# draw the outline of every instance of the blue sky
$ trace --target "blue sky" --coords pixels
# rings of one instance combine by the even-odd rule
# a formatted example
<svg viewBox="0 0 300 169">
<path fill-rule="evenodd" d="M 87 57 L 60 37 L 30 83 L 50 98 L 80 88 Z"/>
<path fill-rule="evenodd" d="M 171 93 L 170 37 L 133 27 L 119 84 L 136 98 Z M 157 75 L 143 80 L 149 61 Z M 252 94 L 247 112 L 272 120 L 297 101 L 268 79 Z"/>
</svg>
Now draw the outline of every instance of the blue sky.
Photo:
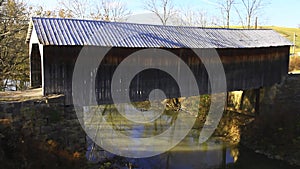
<svg viewBox="0 0 300 169">
<path fill-rule="evenodd" d="M 259 19 L 259 24 L 264 25 L 284 26 L 287 27 L 297 27 L 300 23 L 300 0 L 264 0 L 269 3 L 262 9 Z M 220 15 L 219 10 L 215 4 L 216 0 L 173 0 L 175 5 L 175 6 L 187 8 L 192 8 L 199 9 L 205 11 L 211 16 L 216 16 Z M 133 14 L 143 13 L 142 0 L 124 0 L 127 4 L 127 6 L 131 9 Z M 40 5 L 46 8 L 53 9 L 58 5 L 57 0 L 28 0 L 30 4 Z M 237 19 L 232 21 L 231 25 L 235 25 L 238 23 Z M 231 11 L 234 13 L 236 11 Z"/>
</svg>

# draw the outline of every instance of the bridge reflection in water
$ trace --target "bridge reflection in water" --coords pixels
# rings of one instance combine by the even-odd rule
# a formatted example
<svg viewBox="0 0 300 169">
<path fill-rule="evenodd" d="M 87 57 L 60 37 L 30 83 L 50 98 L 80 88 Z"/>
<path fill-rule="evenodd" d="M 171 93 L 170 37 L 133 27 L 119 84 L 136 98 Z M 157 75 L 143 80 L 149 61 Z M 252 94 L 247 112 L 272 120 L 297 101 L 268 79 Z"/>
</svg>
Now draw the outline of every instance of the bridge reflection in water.
<svg viewBox="0 0 300 169">
<path fill-rule="evenodd" d="M 133 158 L 123 158 L 127 161 L 131 163 L 139 168 L 148 169 L 158 168 L 167 169 L 195 169 L 199 168 L 203 169 L 220 168 L 224 168 L 229 164 L 235 163 L 238 158 L 239 149 L 235 147 L 227 146 L 223 143 L 213 139 L 201 145 L 197 145 L 194 138 L 188 136 L 178 145 L 171 150 L 165 153 L 155 156 L 147 158 L 141 158 L 137 159 Z M 117 156 L 104 150 L 97 146 L 95 146 L 93 141 L 88 138 L 87 142 L 88 146 L 86 156 L 92 163 L 104 162 L 108 159 L 112 159 Z"/>
<path fill-rule="evenodd" d="M 156 136 L 162 133 L 172 126 L 176 122 L 178 117 L 182 114 L 188 114 L 189 117 L 197 118 L 204 111 L 194 110 L 190 110 L 195 106 L 188 106 L 182 105 L 182 109 L 176 111 L 171 109 L 166 108 L 162 114 L 157 119 L 147 123 L 135 123 L 127 119 L 118 112 L 115 106 L 111 105 L 99 105 L 101 106 L 88 107 L 84 107 L 83 119 L 85 130 L 95 130 L 94 136 L 87 137 L 87 150 L 86 157 L 92 162 L 104 162 L 109 159 L 113 159 L 119 157 L 107 151 L 96 145 L 93 140 L 104 136 L 103 142 L 109 139 L 119 140 L 115 143 L 123 145 L 114 145 L 117 147 L 126 149 L 128 144 L 123 138 L 119 138 L 109 130 L 110 127 L 126 136 L 133 138 L 146 138 Z M 200 144 L 199 139 L 201 128 L 192 127 L 185 138 L 178 144 L 169 151 L 163 153 L 152 157 L 142 158 L 122 158 L 139 168 L 170 168 L 174 169 L 191 168 L 202 168 L 206 169 L 215 168 L 225 168 L 227 164 L 234 163 L 238 157 L 238 149 L 227 145 L 220 140 L 222 139 L 212 138 L 205 142 Z M 135 104 L 136 109 L 145 111 L 149 113 L 148 116 L 151 116 L 153 106 L 149 107 L 149 103 L 145 102 L 140 102 L 139 104 Z M 159 147 L 165 145 L 158 145 L 153 142 L 149 144 L 156 147 L 149 146 L 147 150 L 156 151 Z M 166 138 L 166 141 L 159 140 L 159 144 L 170 144 Z M 129 108 L 125 105 L 123 107 L 130 114 Z M 186 126 L 183 125 L 179 127 L 183 130 Z M 177 137 L 176 133 L 170 137 Z M 146 150 L 141 148 L 141 152 Z M 189 100 L 190 105 L 193 101 Z M 200 97 L 195 97 L 192 99 L 199 98 Z M 100 123 L 104 121 L 108 123 Z M 139 151 L 138 147 L 135 151 Z M 134 153 L 139 154 L 139 152 Z"/>
</svg>

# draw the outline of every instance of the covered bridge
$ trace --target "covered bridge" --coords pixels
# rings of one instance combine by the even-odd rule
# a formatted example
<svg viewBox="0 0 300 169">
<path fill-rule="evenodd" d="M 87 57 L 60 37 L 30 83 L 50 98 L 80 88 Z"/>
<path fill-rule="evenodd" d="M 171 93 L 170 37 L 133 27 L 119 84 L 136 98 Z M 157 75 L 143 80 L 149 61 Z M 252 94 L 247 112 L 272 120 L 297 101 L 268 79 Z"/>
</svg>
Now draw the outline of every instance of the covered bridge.
<svg viewBox="0 0 300 169">
<path fill-rule="evenodd" d="M 96 89 L 95 91 L 98 103 L 107 103 L 111 102 L 111 82 L 114 72 L 120 63 L 128 56 L 133 53 L 146 48 L 166 50 L 175 54 L 179 57 L 190 67 L 196 78 L 200 93 L 209 93 L 210 89 L 207 72 L 202 62 L 191 49 L 216 49 L 224 68 L 226 77 L 227 91 L 254 89 L 275 84 L 281 81 L 288 71 L 289 60 L 290 42 L 275 31 L 262 29 L 257 30 L 186 27 L 153 25 L 87 20 L 48 18 L 32 18 L 29 28 L 27 40 L 29 44 L 30 66 L 31 70 L 30 79 L 32 87 L 42 87 L 43 95 L 56 94 L 65 94 L 67 104 L 72 104 L 72 81 L 74 66 L 81 51 L 84 47 L 92 49 L 109 49 L 97 70 Z M 147 99 L 150 91 L 155 88 L 159 88 L 165 91 L 167 97 L 171 98 L 179 96 L 178 91 L 178 86 L 174 85 L 171 77 L 165 72 L 153 69 L 141 72 L 132 80 L 130 89 L 134 91 L 130 94 L 132 99 L 141 101 Z M 152 63 L 146 57 L 140 56 L 139 63 Z M 177 67 L 176 63 L 168 63 L 168 61 L 162 61 L 161 64 L 165 64 L 170 66 Z"/>
</svg>

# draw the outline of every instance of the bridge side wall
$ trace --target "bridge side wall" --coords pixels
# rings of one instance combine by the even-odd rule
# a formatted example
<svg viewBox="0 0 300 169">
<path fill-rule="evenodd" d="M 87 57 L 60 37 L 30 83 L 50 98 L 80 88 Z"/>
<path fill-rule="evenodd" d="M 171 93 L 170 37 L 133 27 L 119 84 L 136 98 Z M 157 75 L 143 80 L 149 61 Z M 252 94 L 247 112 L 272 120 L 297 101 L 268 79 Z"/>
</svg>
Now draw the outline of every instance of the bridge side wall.
<svg viewBox="0 0 300 169">
<path fill-rule="evenodd" d="M 248 48 L 216 49 L 223 64 L 226 76 L 228 91 L 243 90 L 259 88 L 265 86 L 269 86 L 281 82 L 282 78 L 287 75 L 288 71 L 289 57 L 289 46 L 284 46 L 280 47 L 256 48 Z M 44 75 L 45 85 L 44 90 L 46 95 L 53 94 L 64 94 L 66 99 L 66 104 L 72 104 L 72 79 L 74 66 L 77 58 L 82 48 L 81 46 L 44 46 L 44 67 L 45 71 Z M 149 70 L 142 72 L 135 77 L 131 83 L 130 89 L 135 92 L 130 93 L 132 101 L 141 101 L 147 99 L 150 91 L 155 88 L 159 88 L 166 92 L 167 97 L 171 98 L 180 96 L 179 89 L 174 80 L 167 74 L 161 71 L 155 70 Z M 142 48 L 112 48 L 107 54 L 97 71 L 96 86 L 96 96 L 99 103 L 111 103 L 111 96 L 110 92 L 112 75 L 119 64 L 129 55 L 141 49 Z M 164 49 L 179 56 L 192 70 L 196 78 L 201 94 L 210 93 L 210 86 L 208 76 L 205 68 L 202 62 L 192 50 L 188 49 Z M 162 59 L 159 63 L 180 70 L 180 65 L 176 62 Z M 140 56 L 138 62 L 141 63 L 153 64 L 151 58 Z M 186 77 L 186 86 L 190 86 L 190 80 Z M 193 95 L 192 89 L 188 95 Z M 89 47 L 97 50 L 98 47 Z M 213 64 L 215 60 L 209 61 Z"/>
</svg>

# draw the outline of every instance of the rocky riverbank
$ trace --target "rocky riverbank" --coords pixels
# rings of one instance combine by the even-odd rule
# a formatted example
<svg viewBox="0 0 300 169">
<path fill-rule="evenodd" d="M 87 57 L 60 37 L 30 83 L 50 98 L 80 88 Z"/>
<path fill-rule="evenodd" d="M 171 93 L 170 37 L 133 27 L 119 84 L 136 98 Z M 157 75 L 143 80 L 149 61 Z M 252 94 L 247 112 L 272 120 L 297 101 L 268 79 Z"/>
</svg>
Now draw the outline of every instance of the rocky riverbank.
<svg viewBox="0 0 300 169">
<path fill-rule="evenodd" d="M 248 125 L 243 128 L 241 138 L 241 143 L 258 153 L 266 155 L 270 158 L 286 161 L 292 165 L 299 166 L 300 169 L 300 75 L 289 75 L 283 83 L 269 88 L 264 89 L 264 95 L 261 101 L 260 108 L 260 113 L 251 124 Z"/>
<path fill-rule="evenodd" d="M 85 163 L 85 157 L 86 145 L 85 134 L 79 123 L 75 112 L 72 107 L 66 107 L 63 103 L 64 98 L 60 97 L 55 97 L 53 98 L 37 98 L 18 101 L 6 100 L 0 103 L 0 159 L 1 167 L 14 169 L 15 168 L 82 168 Z"/>
</svg>

